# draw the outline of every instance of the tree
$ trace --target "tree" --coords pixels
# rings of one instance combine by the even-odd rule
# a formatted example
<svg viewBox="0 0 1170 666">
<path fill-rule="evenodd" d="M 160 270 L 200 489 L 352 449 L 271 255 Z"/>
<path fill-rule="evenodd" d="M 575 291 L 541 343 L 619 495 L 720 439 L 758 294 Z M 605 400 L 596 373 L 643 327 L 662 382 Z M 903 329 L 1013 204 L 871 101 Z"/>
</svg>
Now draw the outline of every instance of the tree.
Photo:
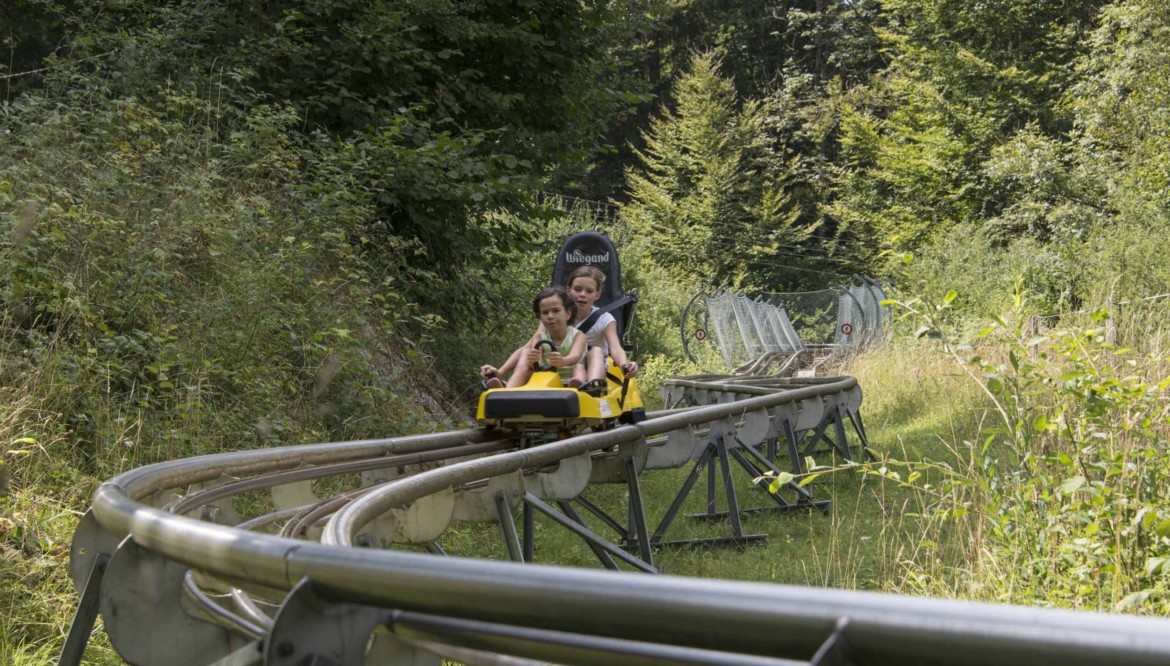
<svg viewBox="0 0 1170 666">
<path fill-rule="evenodd" d="M 1077 113 L 1079 165 L 1105 188 L 1104 195 L 1121 216 L 1137 224 L 1155 218 L 1170 223 L 1166 194 L 1170 189 L 1170 52 L 1170 6 L 1151 0 L 1125 0 L 1104 11 L 1102 24 L 1092 36 L 1093 50 L 1080 63 L 1084 79 L 1069 93 L 1069 104 Z"/>
<path fill-rule="evenodd" d="M 795 225 L 798 214 L 783 187 L 783 174 L 768 162 L 761 106 L 756 101 L 738 105 L 733 82 L 719 75 L 720 59 L 710 52 L 693 58 L 690 71 L 679 79 L 673 90 L 674 109 L 653 120 L 643 138 L 646 148 L 636 153 L 641 165 L 626 170 L 630 201 L 622 213 L 642 236 L 651 255 L 663 264 L 692 270 L 713 283 L 730 282 L 740 285 L 772 286 L 785 277 L 785 271 L 774 255 L 779 248 L 804 241 L 812 229 Z"/>
<path fill-rule="evenodd" d="M 224 3 L 139 0 L 98 4 L 61 0 L 53 5 L 68 26 L 69 48 L 84 70 L 98 70 L 114 93 L 162 106 L 175 89 L 209 99 L 206 128 L 230 136 L 248 116 L 249 107 L 268 105 L 291 108 L 302 121 L 297 136 L 303 146 L 306 176 L 323 160 L 342 164 L 355 178 L 353 194 L 370 200 L 378 212 L 365 224 L 345 231 L 385 265 L 400 258 L 377 254 L 406 242 L 418 249 L 407 257 L 421 282 L 434 275 L 456 279 L 491 245 L 509 247 L 525 242 L 521 226 L 482 221 L 494 210 L 533 211 L 536 193 L 559 163 L 582 159 L 598 148 L 599 136 L 609 117 L 630 103 L 615 73 L 613 16 L 607 2 L 484 0 L 406 0 L 390 3 L 371 0 L 244 0 Z"/>
<path fill-rule="evenodd" d="M 1011 170 L 1029 155 L 1046 158 L 1045 187 L 1069 181 L 1050 169 L 1063 169 L 1061 151 L 1047 149 L 1068 139 L 1073 119 L 1061 97 L 1075 79 L 1074 58 L 1085 49 L 1084 37 L 1091 28 L 1102 0 L 1053 3 L 1040 0 L 1000 0 L 974 4 L 950 0 L 881 0 L 885 12 L 880 31 L 891 64 L 865 86 L 842 92 L 835 190 L 825 209 L 836 225 L 856 236 L 870 236 L 873 246 L 892 257 L 925 246 L 938 231 L 960 223 L 993 224 L 1002 243 L 1024 233 L 1044 239 L 1056 223 L 1036 217 L 1037 191 Z"/>
</svg>

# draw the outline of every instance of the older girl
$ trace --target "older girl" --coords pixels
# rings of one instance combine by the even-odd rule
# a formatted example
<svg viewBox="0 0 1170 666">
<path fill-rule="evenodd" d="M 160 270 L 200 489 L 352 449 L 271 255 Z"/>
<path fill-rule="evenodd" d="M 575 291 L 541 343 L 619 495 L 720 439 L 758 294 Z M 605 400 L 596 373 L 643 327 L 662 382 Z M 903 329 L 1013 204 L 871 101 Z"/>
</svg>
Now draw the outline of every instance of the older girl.
<svg viewBox="0 0 1170 666">
<path fill-rule="evenodd" d="M 589 346 L 586 367 L 589 381 L 586 387 L 604 390 L 608 356 L 612 356 L 616 365 L 628 376 L 636 375 L 638 368 L 636 363 L 628 359 L 617 332 L 616 319 L 607 312 L 595 317 L 584 332 L 587 337 Z M 605 274 L 595 266 L 582 266 L 573 271 L 568 277 L 568 291 L 577 308 L 575 326 L 585 324 L 595 309 L 594 305 L 601 293 L 606 279 Z"/>
</svg>

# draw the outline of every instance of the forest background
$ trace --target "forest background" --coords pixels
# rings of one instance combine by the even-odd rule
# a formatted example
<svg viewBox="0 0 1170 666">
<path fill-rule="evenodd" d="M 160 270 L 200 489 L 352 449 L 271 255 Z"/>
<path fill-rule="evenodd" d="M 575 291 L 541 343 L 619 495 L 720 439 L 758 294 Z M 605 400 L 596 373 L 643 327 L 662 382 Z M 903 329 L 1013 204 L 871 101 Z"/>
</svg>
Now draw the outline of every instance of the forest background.
<svg viewBox="0 0 1170 666">
<path fill-rule="evenodd" d="M 857 373 L 890 445 L 870 475 L 900 493 L 919 515 L 910 551 L 891 545 L 878 589 L 1141 612 L 1164 612 L 1170 512 L 1157 491 L 1167 479 L 1164 295 L 1170 282 L 1170 7 L 1158 0 L 850 0 L 746 1 L 310 0 L 214 2 L 16 0 L 0 5 L 0 644 L 3 663 L 43 663 L 55 658 L 76 597 L 65 576 L 69 534 L 97 484 L 129 468 L 172 458 L 243 448 L 376 437 L 447 428 L 467 418 L 480 363 L 500 361 L 531 327 L 527 299 L 548 280 L 554 251 L 571 231 L 601 227 L 619 244 L 626 286 L 642 296 L 631 338 L 649 392 L 659 376 L 691 369 L 681 360 L 677 318 L 687 299 L 701 288 L 725 284 L 752 293 L 821 289 L 863 274 L 893 281 L 906 316 L 907 335 L 839 370 Z"/>
</svg>

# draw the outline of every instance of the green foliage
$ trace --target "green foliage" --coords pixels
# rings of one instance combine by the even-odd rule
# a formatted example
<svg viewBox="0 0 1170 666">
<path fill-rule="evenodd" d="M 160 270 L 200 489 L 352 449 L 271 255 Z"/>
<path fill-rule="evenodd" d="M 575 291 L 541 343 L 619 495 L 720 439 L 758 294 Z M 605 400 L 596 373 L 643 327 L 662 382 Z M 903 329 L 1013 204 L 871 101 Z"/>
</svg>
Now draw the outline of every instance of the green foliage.
<svg viewBox="0 0 1170 666">
<path fill-rule="evenodd" d="M 960 464 L 886 464 L 874 472 L 889 477 L 894 466 L 907 468 L 905 483 L 931 498 L 926 512 L 940 527 L 971 540 L 960 546 L 970 559 L 959 567 L 957 583 L 996 600 L 1165 614 L 1169 598 L 1162 569 L 1170 557 L 1170 542 L 1166 528 L 1170 505 L 1157 490 L 1170 481 L 1170 458 L 1162 444 L 1170 429 L 1164 390 L 1169 381 L 1156 381 L 1167 369 L 1159 357 L 1145 358 L 1108 341 L 1108 313 L 1096 312 L 1086 326 L 1069 326 L 1037 334 L 1029 323 L 1023 298 L 1018 295 L 1011 313 L 981 331 L 972 344 L 949 349 L 986 393 L 991 415 L 976 435 L 963 440 Z M 953 297 L 936 306 L 907 305 L 931 327 L 940 328 L 938 315 L 948 309 Z"/>
<path fill-rule="evenodd" d="M 941 91 L 961 114 L 954 119 L 966 125 L 977 118 L 969 114 L 977 113 L 990 131 L 1018 130 L 1030 122 L 1038 122 L 1045 133 L 1058 133 L 1067 127 L 1068 118 L 1056 104 L 1074 78 L 1073 62 L 1085 49 L 1085 38 L 1106 0 L 1078 0 L 1053 4 L 1044 0 L 995 0 L 977 5 L 957 1 L 882 0 L 888 31 L 885 35 L 896 54 L 895 70 L 903 71 Z"/>
<path fill-rule="evenodd" d="M 483 247 L 527 242 L 522 231 L 501 225 L 488 229 L 464 223 L 500 208 L 532 211 L 531 194 L 560 162 L 582 157 L 595 148 L 605 120 L 631 102 L 627 91 L 610 86 L 617 63 L 610 51 L 614 19 L 607 5 L 562 1 L 520 4 L 504 1 L 375 3 L 362 0 L 296 0 L 274 3 L 124 2 L 109 6 L 55 5 L 75 53 L 88 58 L 76 76 L 87 81 L 92 68 L 118 96 L 139 98 L 149 105 L 174 86 L 204 98 L 207 115 L 237 112 L 263 102 L 291 112 L 294 132 L 322 131 L 331 138 L 306 145 L 305 165 L 322 158 L 347 171 L 355 194 L 369 199 L 375 213 L 346 230 L 352 240 L 364 237 L 363 252 L 379 263 L 397 263 L 400 242 L 414 245 L 404 264 L 427 277 L 452 278 L 477 261 Z M 239 122 L 216 118 L 209 131 L 236 131 Z M 66 71 L 55 73 L 54 83 L 70 87 L 77 81 Z M 244 107 L 231 104 L 246 94 L 254 98 Z M 419 290 L 410 296 L 423 299 L 428 290 Z"/>
<path fill-rule="evenodd" d="M 19 227 L 24 240 L 1 248 L 6 258 L 0 270 L 0 296 L 13 315 L 12 328 L 32 361 L 68 390 L 56 390 L 45 407 L 64 414 L 76 437 L 93 455 L 94 473 L 107 475 L 123 462 L 100 455 L 111 430 L 147 414 L 140 438 L 150 445 L 138 462 L 205 448 L 236 448 L 244 441 L 302 441 L 308 437 L 342 437 L 365 430 L 349 424 L 370 419 L 370 409 L 392 415 L 412 412 L 386 408 L 397 403 L 369 341 L 378 331 L 393 332 L 418 314 L 396 289 L 393 265 L 369 272 L 360 249 L 343 231 L 346 224 L 373 217 L 368 202 L 347 197 L 349 175 L 314 164 L 315 179 L 305 187 L 294 176 L 301 152 L 286 130 L 297 119 L 279 107 L 254 107 L 224 142 L 181 130 L 185 113 L 203 102 L 174 90 L 167 109 L 151 109 L 130 98 L 92 98 L 88 106 L 58 106 L 53 99 L 25 96 L 0 116 L 4 129 L 18 139 L 8 144 L 2 170 L 5 239 Z M 328 389 L 314 386 L 330 357 L 347 369 Z M 258 423 L 286 424 L 264 430 L 263 436 L 251 433 Z M 234 427 L 205 430 L 210 423 L 235 423 Z M 344 309 L 328 309 L 343 297 Z M 321 420 L 302 418 L 320 412 Z"/>
<path fill-rule="evenodd" d="M 1077 152 L 1082 169 L 1100 184 L 1106 205 L 1127 225 L 1166 222 L 1165 190 L 1170 181 L 1166 157 L 1170 152 L 1170 115 L 1166 104 L 1170 58 L 1165 47 L 1170 40 L 1170 13 L 1164 3 L 1142 0 L 1130 0 L 1116 3 L 1102 13 L 1103 20 L 1090 41 L 1092 50 L 1080 63 L 1084 79 L 1069 91 L 1069 104 L 1076 112 L 1077 124 L 1081 134 Z"/>
<path fill-rule="evenodd" d="M 1059 4 L 1010 0 L 996 5 L 892 0 L 883 2 L 885 27 L 880 31 L 891 59 L 888 68 L 864 87 L 842 93 L 841 159 L 836 162 L 838 184 L 827 211 L 852 235 L 872 238 L 879 249 L 893 256 L 927 246 L 936 232 L 958 223 L 989 225 L 1008 238 L 1030 235 L 1047 240 L 1051 235 L 1081 234 L 1097 221 L 1098 209 L 1092 178 L 1078 174 L 1067 142 L 1074 118 L 1061 100 L 1075 80 L 1075 58 L 1086 51 L 1086 36 L 1102 3 L 1097 0 Z"/>
<path fill-rule="evenodd" d="M 885 104 L 897 99 L 895 106 L 878 114 L 856 106 L 843 108 L 841 115 L 841 163 L 838 176 L 837 197 L 830 206 L 830 213 L 844 230 L 849 230 L 852 235 L 872 239 L 876 249 L 897 252 L 912 251 L 925 245 L 935 231 L 971 218 L 974 212 L 970 194 L 969 162 L 973 161 L 975 147 L 963 129 L 948 121 L 959 109 L 950 104 L 928 83 L 892 75 L 881 83 L 879 103 Z"/>
<path fill-rule="evenodd" d="M 719 76 L 720 61 L 712 54 L 694 57 L 690 73 L 678 81 L 673 94 L 678 108 L 653 121 L 645 137 L 647 149 L 639 154 L 642 168 L 626 172 L 632 201 L 623 211 L 624 217 L 648 239 L 651 256 L 666 266 L 690 269 L 712 282 L 730 281 L 735 284 L 772 283 L 783 268 L 770 266 L 764 259 L 780 248 L 804 240 L 812 230 L 795 225 L 798 214 L 784 190 L 780 173 L 768 168 L 760 141 L 762 117 L 760 106 L 751 102 L 739 109 L 731 82 Z"/>
<path fill-rule="evenodd" d="M 1026 289 L 1033 297 L 1033 306 L 1047 315 L 1072 309 L 1073 285 L 1083 270 L 1089 256 L 1076 250 L 1079 246 L 1054 247 L 1026 237 L 1004 243 L 999 240 L 995 231 L 972 224 L 959 224 L 939 236 L 930 244 L 899 267 L 898 284 L 901 293 L 918 295 L 928 300 L 940 300 L 947 291 L 955 290 L 961 295 L 949 311 L 977 321 L 997 315 L 997 304 L 1010 300 L 1018 288 Z"/>
<path fill-rule="evenodd" d="M 1045 136 L 1030 128 L 1020 132 L 1011 140 L 994 147 L 984 169 L 991 186 L 999 192 L 999 197 L 1009 202 L 997 216 L 987 220 L 986 225 L 993 235 L 1006 241 L 1022 237 L 1034 238 L 1054 244 L 1079 242 L 1092 230 L 1107 222 L 1110 211 L 1100 203 L 1104 196 L 1103 189 L 1087 171 L 1073 163 L 1074 146 Z"/>
</svg>

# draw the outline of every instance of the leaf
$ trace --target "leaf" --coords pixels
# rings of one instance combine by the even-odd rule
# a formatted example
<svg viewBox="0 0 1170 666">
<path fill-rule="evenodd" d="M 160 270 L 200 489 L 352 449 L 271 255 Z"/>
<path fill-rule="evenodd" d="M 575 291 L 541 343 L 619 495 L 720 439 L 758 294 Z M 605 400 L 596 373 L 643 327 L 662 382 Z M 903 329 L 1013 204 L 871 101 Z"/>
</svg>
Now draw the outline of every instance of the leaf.
<svg viewBox="0 0 1170 666">
<path fill-rule="evenodd" d="M 1144 591 L 1135 592 L 1128 595 L 1117 604 L 1115 610 L 1118 612 L 1126 612 L 1147 600 L 1152 594 L 1152 590 L 1142 590 Z"/>
<path fill-rule="evenodd" d="M 987 388 L 992 392 L 996 394 L 1000 394 L 1003 389 L 1003 384 L 997 377 L 991 376 L 986 379 Z"/>
<path fill-rule="evenodd" d="M 1170 536 L 1170 519 L 1163 519 L 1156 524 L 1154 528 L 1155 533 L 1159 536 L 1162 537 Z"/>
<path fill-rule="evenodd" d="M 775 494 L 781 490 L 786 485 L 790 483 L 795 479 L 794 475 L 788 472 L 780 472 L 771 482 L 768 487 L 769 493 Z"/>
<path fill-rule="evenodd" d="M 810 474 L 802 478 L 798 484 L 799 487 L 804 487 L 823 474 L 819 472 Z"/>
<path fill-rule="evenodd" d="M 944 304 L 949 304 L 953 302 L 957 297 L 957 292 L 954 290 L 949 290 L 945 295 L 943 299 Z"/>
<path fill-rule="evenodd" d="M 1153 575 L 1162 571 L 1166 563 L 1170 558 L 1164 557 L 1155 557 L 1147 559 L 1145 568 L 1147 575 Z"/>
<path fill-rule="evenodd" d="M 1041 432 L 1054 430 L 1058 427 L 1054 424 L 1049 424 L 1047 418 L 1046 414 L 1039 414 L 1033 422 L 1033 427 L 1036 431 Z"/>
<path fill-rule="evenodd" d="M 1086 482 L 1085 477 L 1081 476 L 1067 478 L 1061 485 L 1061 491 L 1065 494 L 1071 494 L 1083 487 Z"/>
</svg>

